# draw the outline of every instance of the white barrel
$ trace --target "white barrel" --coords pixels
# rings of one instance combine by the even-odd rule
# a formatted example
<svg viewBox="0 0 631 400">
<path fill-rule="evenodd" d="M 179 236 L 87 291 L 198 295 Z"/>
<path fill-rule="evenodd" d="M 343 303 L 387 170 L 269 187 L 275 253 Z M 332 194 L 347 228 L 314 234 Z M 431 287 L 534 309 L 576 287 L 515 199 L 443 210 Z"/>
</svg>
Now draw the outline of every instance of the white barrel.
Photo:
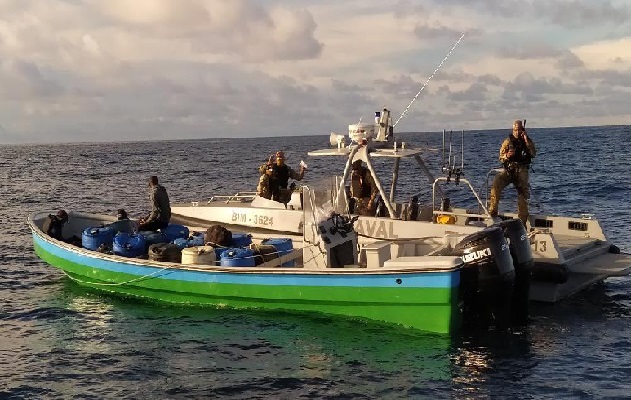
<svg viewBox="0 0 631 400">
<path fill-rule="evenodd" d="M 196 247 L 192 247 L 186 248 L 182 250 L 182 264 L 189 265 L 208 265 L 213 266 L 217 265 L 216 262 L 216 256 L 214 247 L 210 246 L 198 246 Z"/>
</svg>

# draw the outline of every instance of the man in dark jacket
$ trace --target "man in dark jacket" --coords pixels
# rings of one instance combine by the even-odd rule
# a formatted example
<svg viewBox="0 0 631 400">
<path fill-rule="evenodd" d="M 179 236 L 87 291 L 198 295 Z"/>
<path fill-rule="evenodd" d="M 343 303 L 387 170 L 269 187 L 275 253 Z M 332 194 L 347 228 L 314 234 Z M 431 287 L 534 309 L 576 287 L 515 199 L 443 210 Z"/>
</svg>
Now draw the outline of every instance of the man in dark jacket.
<svg viewBox="0 0 631 400">
<path fill-rule="evenodd" d="M 150 200 L 152 207 L 151 213 L 146 217 L 140 219 L 139 231 L 152 231 L 165 228 L 168 226 L 171 216 L 170 201 L 166 190 L 163 186 L 159 184 L 157 176 L 152 176 L 149 178 L 150 196 Z"/>
</svg>

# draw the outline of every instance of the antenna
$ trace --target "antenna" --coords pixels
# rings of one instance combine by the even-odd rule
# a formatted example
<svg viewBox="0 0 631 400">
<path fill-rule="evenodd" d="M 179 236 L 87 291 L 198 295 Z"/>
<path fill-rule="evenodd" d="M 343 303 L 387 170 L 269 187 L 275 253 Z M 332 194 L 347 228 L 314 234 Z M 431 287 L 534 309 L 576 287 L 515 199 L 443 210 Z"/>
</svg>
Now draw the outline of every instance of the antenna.
<svg viewBox="0 0 631 400">
<path fill-rule="evenodd" d="M 393 126 L 394 128 L 398 123 L 408 111 L 411 106 L 437 72 L 442 66 L 447 59 L 448 59 L 455 49 L 465 36 L 465 31 L 461 35 L 451 48 L 447 54 L 439 64 L 433 72 L 425 82 L 417 93 L 410 102 L 396 121 Z"/>
<path fill-rule="evenodd" d="M 464 130 L 461 130 L 461 171 L 464 171 Z"/>
<path fill-rule="evenodd" d="M 456 167 L 457 159 L 455 152 L 452 159 L 452 152 L 453 148 L 452 143 L 453 131 L 450 130 L 449 135 L 448 154 L 447 165 L 445 165 L 445 152 L 447 145 L 445 141 L 446 135 L 446 130 L 443 130 L 443 143 L 442 147 L 443 157 L 442 171 L 447 173 L 446 180 L 448 184 L 451 180 L 452 176 L 454 177 L 454 182 L 457 186 L 459 184 L 461 176 L 464 175 L 464 130 L 461 131 L 461 145 L 460 143 L 461 154 L 460 167 Z"/>
<path fill-rule="evenodd" d="M 446 131 L 444 128 L 442 134 L 442 162 L 441 167 L 442 171 L 444 171 L 446 170 L 445 159 L 445 139 Z"/>
</svg>

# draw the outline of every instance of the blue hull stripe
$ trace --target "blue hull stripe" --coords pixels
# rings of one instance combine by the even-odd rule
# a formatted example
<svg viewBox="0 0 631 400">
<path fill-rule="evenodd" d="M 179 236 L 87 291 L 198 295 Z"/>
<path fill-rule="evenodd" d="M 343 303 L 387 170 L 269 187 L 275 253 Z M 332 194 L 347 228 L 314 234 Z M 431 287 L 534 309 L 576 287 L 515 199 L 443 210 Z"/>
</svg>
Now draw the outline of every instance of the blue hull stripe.
<svg viewBox="0 0 631 400">
<path fill-rule="evenodd" d="M 428 272 L 392 274 L 349 274 L 341 275 L 323 274 L 319 275 L 302 273 L 298 270 L 294 273 L 255 273 L 221 272 L 168 269 L 151 276 L 156 278 L 177 281 L 251 285 L 336 287 L 384 287 L 449 288 L 459 286 L 460 271 L 440 272 Z M 158 266 L 154 267 L 134 264 L 131 258 L 129 263 L 106 260 L 67 250 L 42 239 L 38 234 L 33 233 L 34 240 L 44 251 L 62 259 L 68 260 L 74 263 L 96 269 L 141 276 L 152 274 L 162 268 Z M 401 284 L 396 283 L 396 279 L 401 279 Z M 249 267 L 244 267 L 244 271 Z"/>
</svg>

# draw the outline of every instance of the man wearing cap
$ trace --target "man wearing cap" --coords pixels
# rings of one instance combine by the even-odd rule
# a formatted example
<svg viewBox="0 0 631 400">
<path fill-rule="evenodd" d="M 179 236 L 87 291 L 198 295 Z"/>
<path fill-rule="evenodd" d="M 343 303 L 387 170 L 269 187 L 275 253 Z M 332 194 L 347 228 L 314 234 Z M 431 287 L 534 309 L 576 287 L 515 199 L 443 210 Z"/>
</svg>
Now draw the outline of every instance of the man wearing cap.
<svg viewBox="0 0 631 400">
<path fill-rule="evenodd" d="M 290 200 L 287 197 L 287 193 L 288 182 L 290 178 L 298 181 L 302 180 L 305 172 L 305 168 L 302 164 L 298 173 L 285 164 L 285 156 L 283 151 L 279 151 L 275 153 L 276 162 L 272 167 L 271 174 L 269 178 L 269 188 L 272 200 L 285 203 Z"/>
<path fill-rule="evenodd" d="M 352 163 L 351 182 L 351 197 L 355 200 L 354 211 L 355 214 L 367 216 L 375 216 L 375 200 L 378 193 L 378 189 L 372 176 L 367 167 L 363 166 L 362 160 L 356 160 Z"/>
<path fill-rule="evenodd" d="M 150 200 L 152 207 L 152 211 L 147 217 L 140 219 L 138 229 L 140 231 L 152 231 L 165 228 L 168 226 L 171 216 L 170 201 L 166 190 L 163 186 L 159 184 L 157 176 L 151 176 L 148 180 L 150 192 Z"/>
<path fill-rule="evenodd" d="M 532 159 L 536 154 L 536 149 L 535 144 L 529 137 L 521 120 L 515 120 L 513 126 L 511 135 L 503 141 L 499 153 L 499 160 L 504 166 L 504 170 L 495 176 L 491 190 L 489 212 L 492 217 L 497 217 L 498 213 L 498 206 L 502 191 L 508 184 L 513 183 L 518 195 L 518 216 L 525 227 L 529 214 L 528 210 L 529 188 L 529 175 L 528 171 Z"/>
</svg>

